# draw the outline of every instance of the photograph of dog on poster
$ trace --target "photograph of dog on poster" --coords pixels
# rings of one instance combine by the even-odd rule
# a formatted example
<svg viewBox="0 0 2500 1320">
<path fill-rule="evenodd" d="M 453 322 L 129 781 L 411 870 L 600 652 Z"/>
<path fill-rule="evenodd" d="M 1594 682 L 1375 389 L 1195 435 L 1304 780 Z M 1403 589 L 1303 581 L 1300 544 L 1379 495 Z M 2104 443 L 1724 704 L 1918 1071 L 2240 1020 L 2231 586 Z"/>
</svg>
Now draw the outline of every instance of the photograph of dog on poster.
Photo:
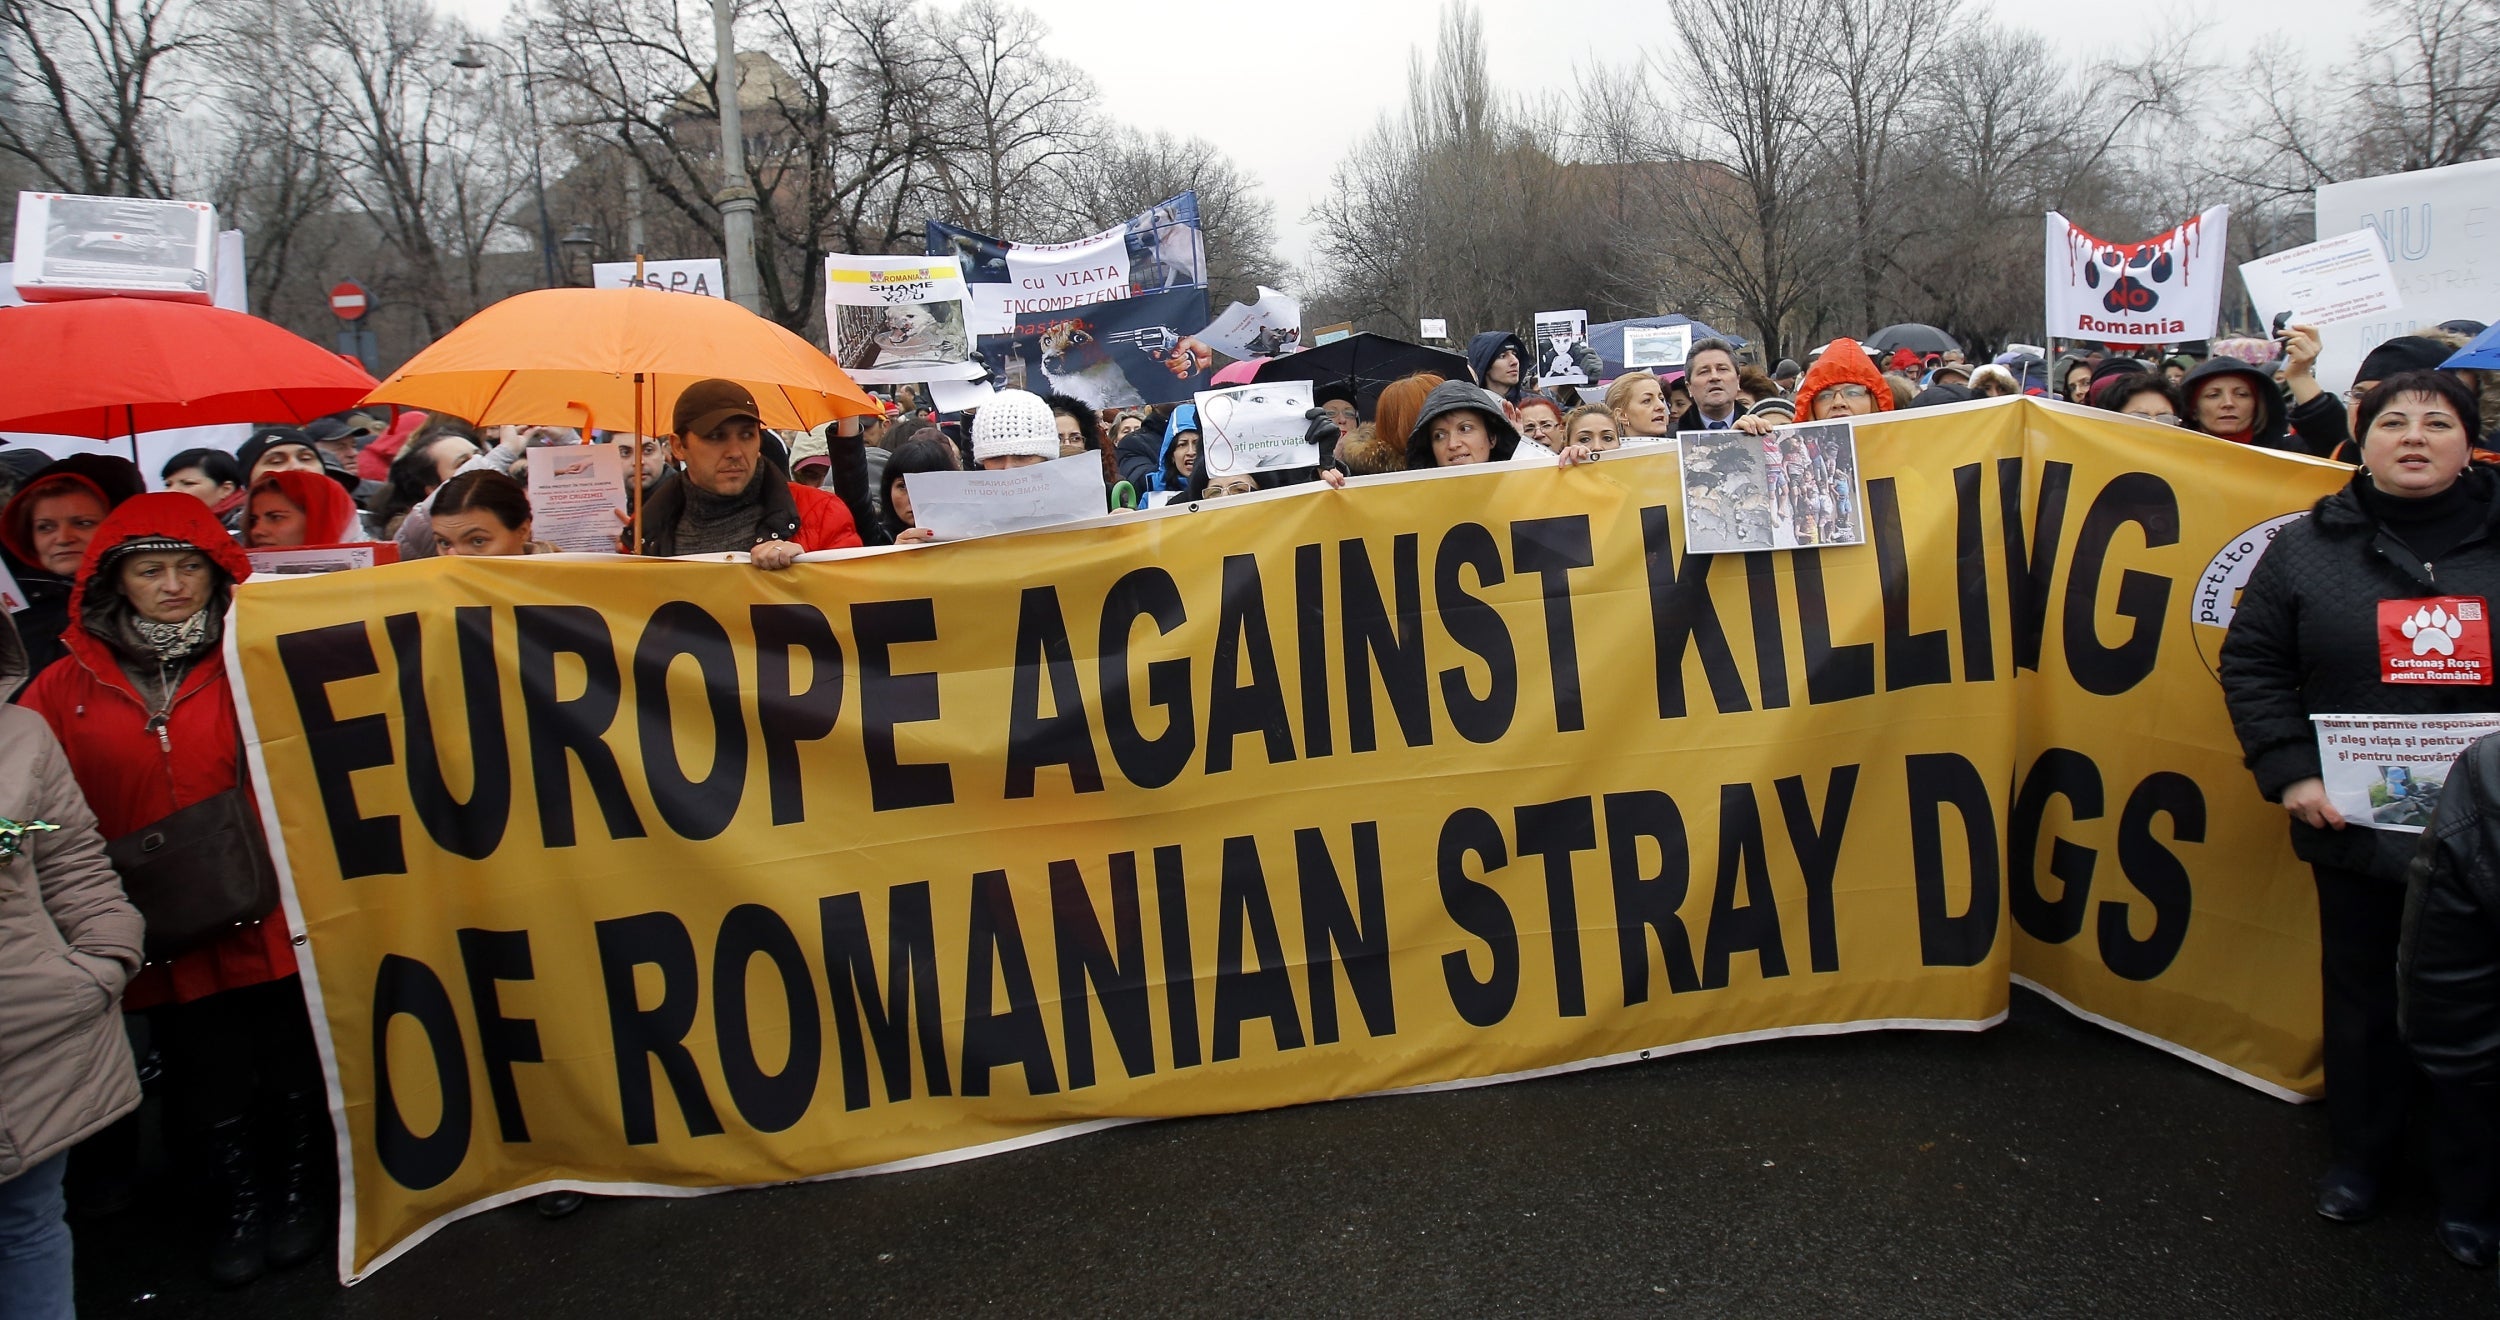
<svg viewBox="0 0 2500 1320">
<path fill-rule="evenodd" d="M 1859 470 L 1852 426 L 1845 422 L 1820 422 L 1780 428 L 1763 437 L 1739 431 L 1683 432 L 1679 437 L 1685 494 L 1685 530 L 1688 553 L 1735 553 L 1861 544 L 1865 540 Z"/>
<path fill-rule="evenodd" d="M 923 367 L 952 367 L 966 362 L 970 351 L 960 297 L 937 301 L 880 306 L 840 305 L 830 307 L 837 362 L 849 372 Z"/>
</svg>

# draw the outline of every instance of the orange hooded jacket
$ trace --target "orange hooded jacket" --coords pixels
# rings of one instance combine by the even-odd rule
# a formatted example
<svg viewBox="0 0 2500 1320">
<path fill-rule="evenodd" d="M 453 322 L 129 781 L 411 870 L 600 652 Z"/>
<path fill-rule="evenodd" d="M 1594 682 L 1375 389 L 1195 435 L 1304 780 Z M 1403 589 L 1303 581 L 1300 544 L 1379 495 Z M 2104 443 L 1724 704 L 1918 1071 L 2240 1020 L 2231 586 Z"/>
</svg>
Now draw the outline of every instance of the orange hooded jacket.
<svg viewBox="0 0 2500 1320">
<path fill-rule="evenodd" d="M 1805 373 L 1794 396 L 1799 421 L 1812 420 L 1813 399 L 1823 390 L 1837 385 L 1852 384 L 1862 385 L 1871 392 L 1878 412 L 1894 410 L 1892 389 L 1861 346 L 1854 340 L 1843 338 L 1834 341 Z"/>
</svg>

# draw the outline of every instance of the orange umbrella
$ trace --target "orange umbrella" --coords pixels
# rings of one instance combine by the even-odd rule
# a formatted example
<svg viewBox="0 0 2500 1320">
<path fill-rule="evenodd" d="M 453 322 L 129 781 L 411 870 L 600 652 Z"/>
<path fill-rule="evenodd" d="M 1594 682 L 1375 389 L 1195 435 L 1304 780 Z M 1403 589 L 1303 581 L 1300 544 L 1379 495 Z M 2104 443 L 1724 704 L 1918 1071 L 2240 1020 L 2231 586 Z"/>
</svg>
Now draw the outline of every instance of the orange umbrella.
<svg viewBox="0 0 2500 1320">
<path fill-rule="evenodd" d="M 664 425 L 681 390 L 706 378 L 734 379 L 751 389 L 767 426 L 796 430 L 882 410 L 826 354 L 795 334 L 724 299 L 632 287 L 612 289 L 552 289 L 521 293 L 484 309 L 393 372 L 365 400 L 456 416 L 478 425 L 539 424 L 639 430 L 637 402 Z"/>
</svg>

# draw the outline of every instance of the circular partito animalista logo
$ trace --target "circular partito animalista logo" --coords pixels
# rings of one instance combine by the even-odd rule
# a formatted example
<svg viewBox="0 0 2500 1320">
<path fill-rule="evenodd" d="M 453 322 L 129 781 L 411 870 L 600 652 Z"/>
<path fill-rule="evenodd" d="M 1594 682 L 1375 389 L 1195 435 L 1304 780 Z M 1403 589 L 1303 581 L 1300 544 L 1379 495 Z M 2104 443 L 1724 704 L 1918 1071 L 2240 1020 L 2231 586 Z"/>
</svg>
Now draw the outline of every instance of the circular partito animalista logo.
<svg viewBox="0 0 2500 1320">
<path fill-rule="evenodd" d="M 2206 666 L 2218 678 L 2220 648 L 2244 591 L 2260 559 L 2282 528 L 2308 515 L 2305 510 L 2270 518 L 2229 539 L 2213 557 L 2198 578 L 2190 600 L 2191 631 Z"/>
</svg>

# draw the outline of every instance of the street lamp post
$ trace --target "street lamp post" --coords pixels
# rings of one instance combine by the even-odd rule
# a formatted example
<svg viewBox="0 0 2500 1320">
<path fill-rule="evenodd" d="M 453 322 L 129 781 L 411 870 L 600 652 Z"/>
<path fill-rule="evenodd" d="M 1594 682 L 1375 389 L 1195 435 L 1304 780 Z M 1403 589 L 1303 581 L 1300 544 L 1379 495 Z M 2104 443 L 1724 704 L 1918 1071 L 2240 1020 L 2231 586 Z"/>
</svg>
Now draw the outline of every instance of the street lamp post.
<svg viewBox="0 0 2500 1320">
<path fill-rule="evenodd" d="M 513 62 L 521 79 L 530 129 L 531 165 L 541 242 L 543 277 L 542 287 L 555 288 L 558 282 L 556 245 L 548 205 L 541 144 L 544 135 L 535 98 L 535 72 L 531 62 L 527 38 L 525 33 L 521 39 L 521 55 L 517 58 L 494 43 L 474 42 L 465 45 L 452 62 L 453 67 L 472 70 L 487 68 L 487 62 L 477 54 L 481 50 L 494 52 Z"/>
<path fill-rule="evenodd" d="M 745 167 L 739 97 L 739 77 L 732 25 L 733 0 L 711 0 L 715 28 L 717 64 L 715 95 L 722 139 L 722 186 L 716 197 L 722 214 L 726 281 L 731 299 L 751 312 L 762 314 L 760 276 L 755 247 L 755 216 L 759 202 Z"/>
</svg>

